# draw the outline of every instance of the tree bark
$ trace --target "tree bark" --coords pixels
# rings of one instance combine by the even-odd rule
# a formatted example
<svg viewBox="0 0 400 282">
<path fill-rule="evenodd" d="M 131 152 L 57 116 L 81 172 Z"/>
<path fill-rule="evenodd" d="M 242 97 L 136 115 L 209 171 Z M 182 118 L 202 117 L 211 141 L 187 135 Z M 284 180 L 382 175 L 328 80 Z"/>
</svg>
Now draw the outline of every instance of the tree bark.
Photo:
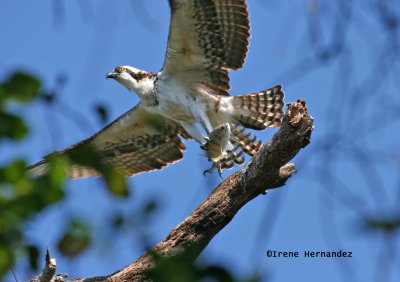
<svg viewBox="0 0 400 282">
<path fill-rule="evenodd" d="M 283 186 L 288 178 L 297 170 L 293 163 L 288 163 L 300 150 L 310 143 L 310 138 L 313 127 L 313 119 L 308 113 L 306 104 L 304 100 L 298 100 L 297 102 L 289 104 L 280 129 L 244 167 L 233 174 L 220 183 L 200 206 L 174 229 L 170 233 L 166 238 L 131 264 L 112 274 L 107 276 L 88 278 L 83 280 L 77 279 L 72 281 L 145 281 L 149 280 L 147 275 L 156 265 L 157 258 L 163 258 L 172 259 L 178 257 L 183 257 L 187 260 L 193 262 L 214 236 L 227 225 L 244 205 L 267 190 Z"/>
</svg>

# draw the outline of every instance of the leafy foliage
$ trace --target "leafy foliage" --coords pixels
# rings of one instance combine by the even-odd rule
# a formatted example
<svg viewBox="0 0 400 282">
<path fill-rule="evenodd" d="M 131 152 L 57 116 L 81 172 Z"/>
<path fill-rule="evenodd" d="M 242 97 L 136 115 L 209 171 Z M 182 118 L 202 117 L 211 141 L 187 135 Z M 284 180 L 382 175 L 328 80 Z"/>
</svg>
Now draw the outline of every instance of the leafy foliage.
<svg viewBox="0 0 400 282">
<path fill-rule="evenodd" d="M 40 81 L 34 77 L 21 72 L 16 72 L 3 83 L 0 84 L 0 140 L 3 139 L 20 140 L 25 137 L 28 132 L 28 129 L 22 118 L 8 110 L 11 103 L 27 103 L 39 96 Z"/>
<path fill-rule="evenodd" d="M 50 157 L 49 162 L 49 172 L 45 175 L 32 179 L 26 172 L 26 162 L 23 160 L 16 160 L 0 168 L 0 276 L 10 269 L 16 261 L 18 257 L 22 255 L 28 257 L 32 268 L 37 268 L 39 250 L 34 246 L 26 244 L 23 229 L 24 224 L 35 215 L 48 206 L 60 201 L 64 197 L 63 186 L 63 182 L 66 175 L 66 162 L 61 158 L 55 159 Z M 10 108 L 15 104 L 26 104 L 39 97 L 40 81 L 36 78 L 26 73 L 18 72 L 12 75 L 4 82 L 0 84 L 0 140 L 4 139 L 19 140 L 23 139 L 28 132 L 28 128 L 23 118 L 16 114 L 11 112 Z"/>
<path fill-rule="evenodd" d="M 3 107 L 7 102 L 14 101 L 24 103 L 30 102 L 39 96 L 39 90 L 41 85 L 40 80 L 29 74 L 22 72 L 17 72 L 13 74 L 13 75 L 0 85 L 0 105 Z"/>
<path fill-rule="evenodd" d="M 116 196 L 121 196 L 123 197 L 128 195 L 128 187 L 124 175 L 119 171 L 112 166 L 108 164 L 103 162 L 100 156 L 93 148 L 86 144 L 80 144 L 73 150 L 69 151 L 66 155 L 72 163 L 88 167 L 93 168 L 97 171 L 102 175 L 106 185 L 110 192 Z"/>
<path fill-rule="evenodd" d="M 27 163 L 23 160 L 16 160 L 0 168 L 0 277 L 6 273 L 16 262 L 19 257 L 27 257 L 33 270 L 38 267 L 39 250 L 35 246 L 27 245 L 24 233 L 24 224 L 41 211 L 49 206 L 62 200 L 64 196 L 63 182 L 67 175 L 68 165 L 72 163 L 92 167 L 101 173 L 104 177 L 105 182 L 112 194 L 119 196 L 127 196 L 128 188 L 124 176 L 109 165 L 104 164 L 93 149 L 83 144 L 66 155 L 53 154 L 46 157 L 48 168 L 47 174 L 33 178 L 26 172 Z M 55 96 L 52 94 L 41 92 L 41 84 L 39 79 L 27 73 L 17 72 L 0 84 L 0 140 L 20 141 L 27 136 L 28 126 L 20 114 L 14 113 L 13 109 L 26 106 L 32 101 Z M 89 227 L 80 220 L 76 219 L 71 221 L 59 242 L 58 248 L 64 254 L 72 257 L 77 255 L 89 247 L 91 240 Z"/>
<path fill-rule="evenodd" d="M 72 219 L 69 223 L 65 232 L 62 236 L 58 243 L 58 248 L 61 253 L 65 255 L 70 257 L 74 257 L 80 254 L 90 246 L 91 240 L 90 232 L 90 228 L 85 222 L 78 219 Z"/>
</svg>

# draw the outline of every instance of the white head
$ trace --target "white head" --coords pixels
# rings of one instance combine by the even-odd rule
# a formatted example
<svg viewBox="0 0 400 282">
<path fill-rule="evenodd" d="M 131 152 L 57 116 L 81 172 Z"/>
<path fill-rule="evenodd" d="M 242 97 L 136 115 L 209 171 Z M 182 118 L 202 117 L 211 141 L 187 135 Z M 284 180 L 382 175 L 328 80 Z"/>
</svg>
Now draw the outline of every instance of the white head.
<svg viewBox="0 0 400 282">
<path fill-rule="evenodd" d="M 149 93 L 153 93 L 154 87 L 155 74 L 143 71 L 130 66 L 118 66 L 111 72 L 107 73 L 106 78 L 110 78 L 114 79 L 121 84 L 127 88 L 131 91 L 134 91 L 141 97 L 148 95 Z"/>
</svg>

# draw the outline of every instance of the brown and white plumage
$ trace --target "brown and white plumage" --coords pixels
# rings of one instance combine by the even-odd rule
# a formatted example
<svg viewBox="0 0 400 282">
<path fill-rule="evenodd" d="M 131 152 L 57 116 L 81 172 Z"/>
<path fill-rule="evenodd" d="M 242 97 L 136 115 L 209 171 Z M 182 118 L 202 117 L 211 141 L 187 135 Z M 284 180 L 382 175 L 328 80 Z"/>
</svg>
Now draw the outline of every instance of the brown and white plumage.
<svg viewBox="0 0 400 282">
<path fill-rule="evenodd" d="M 107 74 L 107 78 L 114 79 L 131 91 L 135 92 L 141 100 L 140 104 L 92 137 L 84 141 L 91 144 L 103 157 L 105 162 L 115 165 L 128 175 L 160 168 L 182 158 L 183 144 L 178 136 L 182 135 L 187 138 L 192 138 L 204 148 L 212 148 L 212 152 L 206 149 L 205 154 L 213 157 L 213 167 L 229 168 L 244 161 L 243 152 L 253 156 L 260 148 L 262 143 L 245 131 L 245 128 L 259 130 L 280 125 L 283 112 L 283 93 L 280 86 L 256 93 L 232 97 L 227 93 L 230 88 L 228 71 L 241 68 L 246 58 L 249 43 L 250 29 L 246 0 L 169 0 L 171 11 L 170 27 L 165 61 L 162 69 L 157 73 L 148 72 L 129 66 L 120 66 Z M 97 174 L 91 170 L 72 169 L 71 176 L 88 176 Z M 222 124 L 228 124 L 229 132 L 222 130 L 223 141 L 218 139 Z M 45 166 L 45 162 L 40 162 L 32 169 L 38 173 Z M 162 126 L 155 128 L 146 121 L 150 117 Z M 214 143 L 209 146 L 207 136 L 211 136 Z M 71 146 L 67 151 L 76 148 Z M 224 139 L 229 140 L 227 145 Z"/>
<path fill-rule="evenodd" d="M 166 57 L 162 71 L 168 76 L 184 76 L 180 80 L 189 79 L 193 87 L 200 87 L 204 90 L 216 94 L 228 96 L 227 92 L 230 88 L 228 70 L 236 70 L 242 67 L 246 57 L 250 32 L 246 0 L 169 0 L 171 9 L 171 18 Z"/>
<path fill-rule="evenodd" d="M 96 151 L 101 159 L 106 163 L 111 165 L 118 169 L 123 173 L 130 176 L 142 172 L 160 169 L 169 164 L 179 160 L 183 157 L 183 152 L 186 148 L 180 137 L 190 138 L 182 128 L 176 123 L 161 116 L 148 112 L 139 104 L 132 109 L 118 118 L 103 129 L 89 138 L 78 143 L 66 149 L 52 154 L 67 154 L 81 145 L 88 145 Z M 69 177 L 75 178 L 95 176 L 99 176 L 98 172 L 92 168 L 80 166 L 72 164 L 69 171 Z M 41 174 L 47 171 L 47 165 L 45 159 L 29 168 L 31 173 L 36 174 Z"/>
</svg>

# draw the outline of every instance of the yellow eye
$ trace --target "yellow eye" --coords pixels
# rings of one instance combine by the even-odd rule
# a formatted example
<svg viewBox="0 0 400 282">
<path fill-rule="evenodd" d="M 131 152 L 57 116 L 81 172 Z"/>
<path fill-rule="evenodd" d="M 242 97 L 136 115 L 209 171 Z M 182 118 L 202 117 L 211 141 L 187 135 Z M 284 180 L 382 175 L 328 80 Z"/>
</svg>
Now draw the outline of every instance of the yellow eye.
<svg viewBox="0 0 400 282">
<path fill-rule="evenodd" d="M 115 72 L 116 71 L 119 73 L 121 73 L 126 69 L 122 66 L 118 66 L 120 67 L 115 68 Z"/>
</svg>

